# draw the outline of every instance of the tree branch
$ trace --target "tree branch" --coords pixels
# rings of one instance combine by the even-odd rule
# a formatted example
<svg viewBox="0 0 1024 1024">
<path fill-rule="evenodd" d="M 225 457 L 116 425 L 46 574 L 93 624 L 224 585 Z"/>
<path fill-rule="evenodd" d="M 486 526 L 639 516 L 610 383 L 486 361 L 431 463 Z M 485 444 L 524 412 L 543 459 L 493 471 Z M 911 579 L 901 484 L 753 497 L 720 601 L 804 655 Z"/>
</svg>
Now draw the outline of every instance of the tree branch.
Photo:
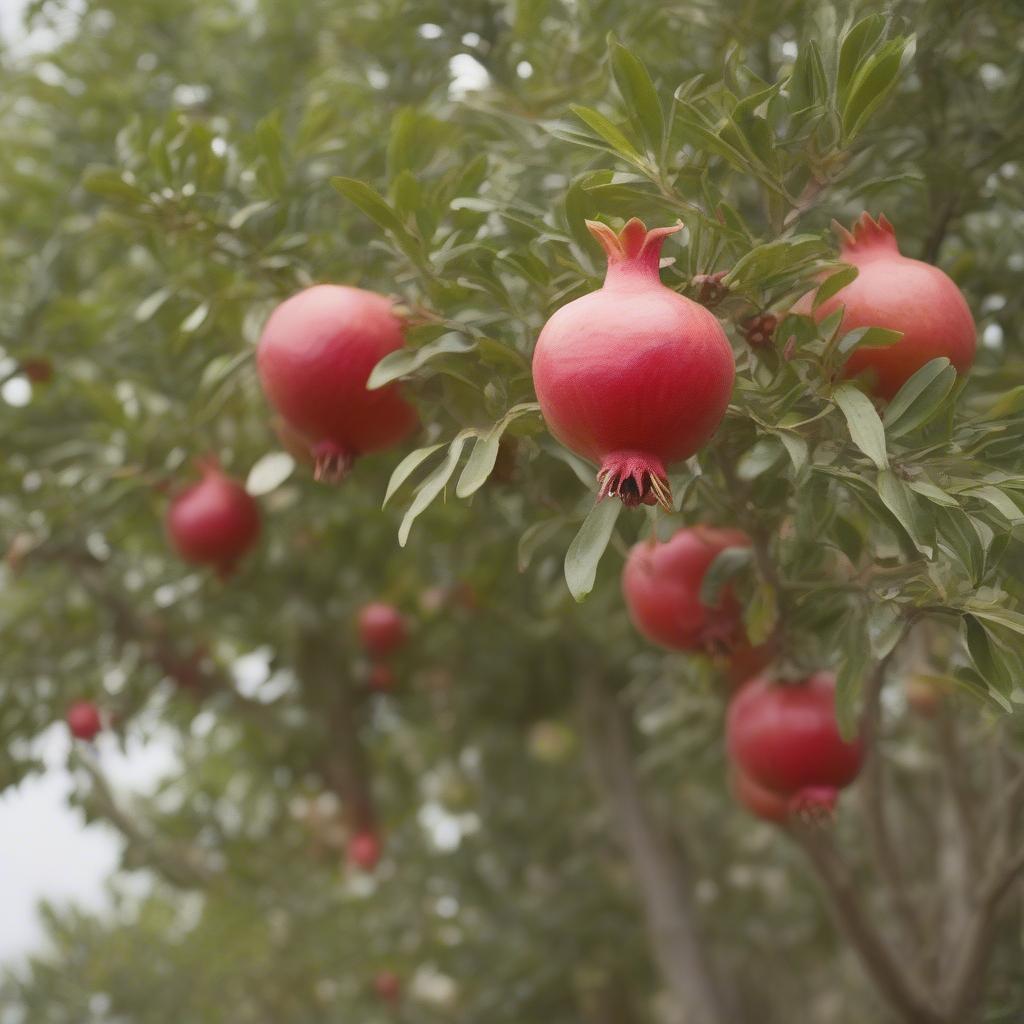
<svg viewBox="0 0 1024 1024">
<path fill-rule="evenodd" d="M 691 894 L 692 884 L 687 868 L 652 817 L 635 773 L 627 728 L 619 704 L 600 679 L 590 677 L 582 687 L 582 715 L 591 769 L 632 867 L 640 892 L 651 948 L 665 982 L 695 1024 L 737 1024 L 736 1009 L 728 1001 L 713 968 L 699 932 Z"/>
<path fill-rule="evenodd" d="M 893 954 L 865 912 L 863 895 L 827 834 L 821 828 L 796 826 L 790 832 L 807 855 L 828 898 L 837 921 L 856 950 L 864 967 L 885 999 L 907 1024 L 942 1024 L 947 1020 L 932 1002 L 925 988 L 905 970 L 904 966 Z"/>
</svg>

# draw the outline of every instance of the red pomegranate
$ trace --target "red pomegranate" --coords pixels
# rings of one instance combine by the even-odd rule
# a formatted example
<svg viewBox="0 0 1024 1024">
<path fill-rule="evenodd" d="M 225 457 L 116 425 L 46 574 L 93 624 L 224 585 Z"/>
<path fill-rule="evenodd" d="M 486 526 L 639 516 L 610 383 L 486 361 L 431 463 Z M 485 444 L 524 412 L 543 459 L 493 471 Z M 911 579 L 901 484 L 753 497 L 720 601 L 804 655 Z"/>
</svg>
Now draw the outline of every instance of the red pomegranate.
<svg viewBox="0 0 1024 1024">
<path fill-rule="evenodd" d="M 356 832 L 350 839 L 348 846 L 348 858 L 350 863 L 364 871 L 371 872 L 375 869 L 380 860 L 382 851 L 379 836 L 373 831 L 367 830 Z"/>
<path fill-rule="evenodd" d="M 539 403 L 551 433 L 575 453 L 599 463 L 600 497 L 617 496 L 627 505 L 659 503 L 672 506 L 665 466 L 692 456 L 715 432 L 729 403 L 735 370 L 731 348 L 719 323 L 707 309 L 662 285 L 659 274 L 659 256 L 664 237 L 680 229 L 680 225 L 648 231 L 642 221 L 632 218 L 618 234 L 602 223 L 586 222 L 609 256 L 604 287 L 560 307 L 544 326 L 533 354 L 533 377 Z"/>
<path fill-rule="evenodd" d="M 386 664 L 378 662 L 371 666 L 368 682 L 369 688 L 375 692 L 382 693 L 390 693 L 395 689 L 396 679 L 394 671 Z"/>
<path fill-rule="evenodd" d="M 360 640 L 367 653 L 377 658 L 389 655 L 404 645 L 408 632 L 405 619 L 396 607 L 384 602 L 370 602 L 359 611 L 357 621 Z"/>
<path fill-rule="evenodd" d="M 32 384 L 45 384 L 51 382 L 54 376 L 54 368 L 52 363 L 47 357 L 32 357 L 24 359 L 21 363 L 21 370 Z"/>
<path fill-rule="evenodd" d="M 733 763 L 746 775 L 761 786 L 787 796 L 813 788 L 842 789 L 856 779 L 862 760 L 862 745 L 859 740 L 848 743 L 841 738 L 835 716 L 835 678 L 830 672 L 821 672 L 793 683 L 779 683 L 767 676 L 761 676 L 747 682 L 732 700 L 727 717 L 727 747 Z"/>
<path fill-rule="evenodd" d="M 401 992 L 401 982 L 397 974 L 389 970 L 379 971 L 374 980 L 373 986 L 375 993 L 380 1000 L 395 1005 L 399 1000 Z"/>
<path fill-rule="evenodd" d="M 789 810 L 787 798 L 764 787 L 739 770 L 733 769 L 730 775 L 730 786 L 736 801 L 746 808 L 753 815 L 767 821 L 783 824 L 788 818 Z"/>
<path fill-rule="evenodd" d="M 728 584 L 723 587 L 716 606 L 708 607 L 700 601 L 700 588 L 704 575 L 719 553 L 730 547 L 749 547 L 750 539 L 743 531 L 699 525 L 678 530 L 665 544 L 650 540 L 638 542 L 630 551 L 622 575 L 623 592 L 633 623 L 642 634 L 657 644 L 676 650 L 724 653 L 744 639 L 740 606 Z"/>
<path fill-rule="evenodd" d="M 212 566 L 222 577 L 230 576 L 239 561 L 255 544 L 260 534 L 260 515 L 258 505 L 240 482 L 225 475 L 213 459 L 200 461 L 201 481 L 185 490 L 172 501 L 167 513 L 166 528 L 173 546 L 185 561 Z"/>
<path fill-rule="evenodd" d="M 320 284 L 300 292 L 280 304 L 270 315 L 259 342 L 257 354 L 258 369 L 266 396 L 283 419 L 309 442 L 316 463 L 315 478 L 340 480 L 357 456 L 394 446 L 415 428 L 418 417 L 393 384 L 370 392 L 365 386 L 372 369 L 385 355 L 403 346 L 403 325 L 389 298 L 357 288 Z"/>
<path fill-rule="evenodd" d="M 975 356 L 976 330 L 970 310 L 955 283 L 938 267 L 900 255 L 893 226 L 882 214 L 877 221 L 864 212 L 850 232 L 836 225 L 841 237 L 841 260 L 858 268 L 857 278 L 813 311 L 819 321 L 841 306 L 845 308 L 841 329 L 846 332 L 863 327 L 875 326 L 903 332 L 903 337 L 890 346 L 854 350 L 844 367 L 844 374 L 849 377 L 865 374 L 874 394 L 888 401 L 917 370 L 933 359 L 947 356 L 960 374 L 968 372 Z M 798 307 L 798 311 L 809 312 L 810 300 L 807 296 Z"/>
<path fill-rule="evenodd" d="M 73 703 L 66 712 L 66 722 L 73 737 L 86 741 L 92 741 L 102 729 L 102 723 L 99 711 L 95 704 L 89 701 L 82 700 Z"/>
</svg>

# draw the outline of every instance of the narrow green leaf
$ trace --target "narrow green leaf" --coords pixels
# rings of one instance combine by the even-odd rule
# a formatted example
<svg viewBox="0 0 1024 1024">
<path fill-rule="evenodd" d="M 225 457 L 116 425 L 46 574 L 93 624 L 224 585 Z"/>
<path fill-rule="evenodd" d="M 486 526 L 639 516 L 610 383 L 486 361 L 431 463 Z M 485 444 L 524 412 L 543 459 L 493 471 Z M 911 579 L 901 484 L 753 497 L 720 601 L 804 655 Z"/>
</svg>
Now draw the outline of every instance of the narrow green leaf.
<svg viewBox="0 0 1024 1024">
<path fill-rule="evenodd" d="M 162 288 L 152 293 L 139 303 L 134 312 L 134 319 L 140 323 L 146 322 L 154 316 L 172 294 L 172 288 Z"/>
<path fill-rule="evenodd" d="M 817 289 L 813 302 L 813 309 L 817 309 L 822 304 L 856 279 L 859 272 L 857 267 L 850 265 L 844 265 L 841 269 L 827 277 Z"/>
<path fill-rule="evenodd" d="M 468 432 L 464 431 L 455 437 L 449 446 L 447 457 L 423 482 L 417 490 L 413 501 L 403 517 L 398 533 L 398 540 L 401 547 L 406 545 L 411 528 L 415 520 L 434 500 L 444 489 L 453 473 L 461 455 L 465 442 L 468 438 Z"/>
<path fill-rule="evenodd" d="M 517 548 L 517 567 L 519 572 L 524 572 L 530 565 L 537 551 L 563 528 L 566 522 L 565 518 L 559 517 L 543 520 L 533 524 L 524 531 L 519 540 Z"/>
<path fill-rule="evenodd" d="M 887 470 L 889 463 L 886 449 L 885 430 L 872 402 L 866 395 L 851 384 L 841 384 L 833 391 L 833 399 L 840 408 L 846 418 L 851 438 L 860 450 L 874 462 L 878 469 Z"/>
<path fill-rule="evenodd" d="M 766 642 L 775 628 L 778 620 L 778 603 L 775 589 L 764 580 L 760 580 L 752 599 L 745 610 L 744 623 L 749 640 L 752 644 L 757 645 Z"/>
<path fill-rule="evenodd" d="M 983 500 L 992 506 L 1012 524 L 1017 525 L 1024 521 L 1024 513 L 1006 493 L 993 485 L 985 485 L 960 492 L 963 494 Z"/>
<path fill-rule="evenodd" d="M 664 133 L 664 118 L 658 95 L 646 67 L 637 57 L 613 38 L 609 36 L 609 52 L 614 79 L 631 117 L 637 125 L 651 153 L 656 156 L 660 151 Z"/>
<path fill-rule="evenodd" d="M 385 496 L 382 503 L 382 507 L 386 506 L 390 499 L 418 467 L 435 452 L 444 446 L 444 442 L 414 450 L 402 459 L 393 471 L 387 487 Z"/>
<path fill-rule="evenodd" d="M 845 100 L 847 91 L 866 55 L 870 53 L 880 40 L 885 30 L 885 16 L 878 14 L 872 14 L 862 19 L 855 24 L 843 35 L 840 47 L 837 75 L 837 91 L 841 101 Z"/>
<path fill-rule="evenodd" d="M 708 567 L 701 580 L 699 596 L 700 603 L 708 608 L 715 608 L 719 605 L 722 589 L 728 581 L 751 563 L 753 550 L 748 546 L 733 546 L 722 549 Z"/>
<path fill-rule="evenodd" d="M 960 508 L 959 504 L 956 499 L 929 481 L 921 480 L 909 481 L 909 486 L 912 490 L 938 505 L 950 508 Z"/>
<path fill-rule="evenodd" d="M 182 323 L 179 330 L 184 334 L 188 334 L 193 333 L 199 329 L 206 320 L 210 310 L 210 304 L 204 301 L 192 311 L 192 312 Z"/>
<path fill-rule="evenodd" d="M 454 332 L 450 332 L 437 339 L 418 348 L 402 348 L 388 354 L 376 364 L 367 381 L 366 388 L 371 391 L 385 386 L 402 377 L 407 376 L 438 356 L 449 354 L 461 354 L 471 351 L 476 347 L 476 343 Z"/>
<path fill-rule="evenodd" d="M 885 426 L 892 436 L 901 436 L 923 425 L 935 415 L 954 387 L 956 380 L 956 371 L 947 358 L 943 357 L 932 360 L 916 372 L 900 389 L 889 404 L 885 413 Z"/>
<path fill-rule="evenodd" d="M 880 470 L 877 479 L 877 490 L 882 501 L 904 528 L 918 550 L 928 558 L 932 558 L 933 548 L 924 535 L 913 493 L 904 481 L 898 477 L 890 469 Z"/>
<path fill-rule="evenodd" d="M 525 403 L 511 408 L 484 436 L 478 437 L 467 461 L 456 487 L 457 497 L 464 498 L 470 496 L 486 482 L 494 468 L 498 454 L 501 439 L 505 431 L 514 420 L 529 413 L 539 412 L 539 405 L 535 403 Z"/>
<path fill-rule="evenodd" d="M 618 153 L 634 163 L 644 165 L 643 157 L 618 127 L 616 126 L 602 114 L 591 108 L 573 104 L 570 109 Z"/>
<path fill-rule="evenodd" d="M 843 335 L 838 344 L 837 350 L 841 355 L 846 355 L 858 348 L 875 348 L 891 346 L 903 337 L 903 332 L 876 327 L 856 328 Z"/>
<path fill-rule="evenodd" d="M 843 638 L 836 678 L 835 708 L 840 733 L 845 740 L 850 741 L 856 736 L 858 723 L 856 713 L 864 678 L 868 667 L 871 645 L 865 641 L 863 623 L 850 611 L 847 625 L 843 633 Z"/>
<path fill-rule="evenodd" d="M 622 506 L 621 502 L 615 499 L 606 499 L 596 503 L 586 518 L 567 551 L 564 564 L 564 575 L 571 594 L 578 603 L 592 591 L 599 562 L 609 542 Z"/>
<path fill-rule="evenodd" d="M 1007 664 L 1001 650 L 977 616 L 968 614 L 963 617 L 966 644 L 972 661 L 979 673 L 989 685 L 1007 697 L 1013 692 L 1013 677 L 1011 668 Z"/>
<path fill-rule="evenodd" d="M 984 565 L 985 555 L 981 540 L 970 516 L 960 509 L 937 509 L 937 523 L 942 537 L 967 571 L 970 582 L 975 584 L 980 578 Z"/>
<path fill-rule="evenodd" d="M 344 177 L 333 177 L 330 182 L 333 187 L 352 202 L 378 225 L 392 234 L 406 252 L 418 251 L 418 242 L 405 226 L 396 211 L 370 186 L 358 180 Z"/>
<path fill-rule="evenodd" d="M 794 466 L 794 470 L 798 475 L 808 462 L 808 445 L 804 438 L 787 431 L 779 431 L 776 435 L 786 449 Z"/>
<path fill-rule="evenodd" d="M 886 98 L 898 80 L 907 43 L 902 38 L 885 44 L 882 48 L 863 63 L 853 79 L 842 113 L 843 130 L 847 139 L 852 139 L 864 126 L 870 117 Z"/>
</svg>

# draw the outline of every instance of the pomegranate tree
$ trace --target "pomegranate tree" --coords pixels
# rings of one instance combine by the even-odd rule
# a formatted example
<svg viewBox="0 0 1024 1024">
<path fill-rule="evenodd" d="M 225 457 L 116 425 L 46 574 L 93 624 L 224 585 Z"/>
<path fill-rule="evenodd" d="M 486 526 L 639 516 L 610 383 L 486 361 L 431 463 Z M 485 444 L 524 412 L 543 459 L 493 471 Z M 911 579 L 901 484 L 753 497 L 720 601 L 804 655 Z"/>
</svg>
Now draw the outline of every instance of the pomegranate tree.
<svg viewBox="0 0 1024 1024">
<path fill-rule="evenodd" d="M 66 722 L 73 737 L 86 741 L 92 741 L 102 729 L 102 722 L 99 710 L 93 702 L 84 700 L 74 702 L 66 711 Z"/>
<path fill-rule="evenodd" d="M 175 549 L 186 561 L 212 567 L 223 577 L 231 575 L 239 560 L 256 544 L 261 528 L 258 504 L 246 491 L 242 483 L 225 475 L 213 458 L 199 462 L 202 479 L 178 495 L 170 504 L 166 518 L 167 533 Z"/>
<path fill-rule="evenodd" d="M 376 658 L 384 657 L 393 653 L 405 644 L 408 634 L 407 624 L 401 612 L 393 605 L 383 602 L 371 602 L 362 607 L 358 613 L 357 624 L 361 644 L 368 654 Z"/>
<path fill-rule="evenodd" d="M 623 592 L 634 625 L 648 639 L 669 649 L 716 654 L 729 651 L 745 640 L 739 604 L 730 586 L 723 586 L 715 605 L 710 607 L 702 602 L 700 592 L 705 574 L 717 556 L 728 547 L 750 547 L 750 538 L 740 530 L 700 525 L 679 530 L 665 543 L 649 540 L 638 542 L 630 551 L 622 575 Z"/>
<path fill-rule="evenodd" d="M 733 764 L 754 783 L 793 801 L 792 807 L 801 811 L 834 803 L 835 795 L 857 777 L 862 759 L 862 746 L 859 739 L 848 743 L 841 737 L 835 715 L 835 678 L 830 672 L 819 672 L 807 678 L 792 682 L 781 682 L 764 675 L 747 682 L 732 700 L 727 717 L 727 749 Z"/>
<path fill-rule="evenodd" d="M 303 290 L 277 306 L 266 323 L 258 345 L 257 360 L 260 378 L 267 398 L 289 427 L 307 441 L 314 460 L 316 479 L 340 480 L 358 456 L 394 446 L 417 427 L 417 415 L 393 384 L 371 391 L 365 387 L 371 372 L 380 359 L 403 346 L 403 324 L 388 297 L 354 287 L 319 285 Z"/>
<path fill-rule="evenodd" d="M 543 327 L 533 355 L 533 378 L 542 413 L 552 433 L 572 451 L 599 464 L 600 497 L 617 496 L 627 505 L 659 503 L 669 509 L 672 500 L 665 467 L 692 456 L 715 433 L 729 402 L 734 376 L 733 354 L 720 324 L 707 309 L 662 285 L 659 273 L 660 251 L 665 237 L 681 229 L 679 225 L 649 230 L 635 217 L 618 234 L 602 223 L 588 221 L 586 225 L 607 253 L 608 267 L 603 287 L 560 308 Z"/>
<path fill-rule="evenodd" d="M 843 306 L 841 331 L 874 326 L 902 332 L 902 337 L 891 346 L 858 348 L 848 358 L 843 372 L 849 377 L 864 375 L 876 396 L 889 400 L 915 372 L 933 359 L 946 356 L 961 375 L 972 366 L 976 344 L 976 327 L 965 299 L 953 281 L 940 268 L 900 254 L 894 228 L 882 214 L 877 221 L 865 212 L 850 231 L 837 226 L 842 241 L 841 260 L 858 268 L 858 276 L 835 295 L 823 302 L 813 314 L 820 320 Z"/>
</svg>

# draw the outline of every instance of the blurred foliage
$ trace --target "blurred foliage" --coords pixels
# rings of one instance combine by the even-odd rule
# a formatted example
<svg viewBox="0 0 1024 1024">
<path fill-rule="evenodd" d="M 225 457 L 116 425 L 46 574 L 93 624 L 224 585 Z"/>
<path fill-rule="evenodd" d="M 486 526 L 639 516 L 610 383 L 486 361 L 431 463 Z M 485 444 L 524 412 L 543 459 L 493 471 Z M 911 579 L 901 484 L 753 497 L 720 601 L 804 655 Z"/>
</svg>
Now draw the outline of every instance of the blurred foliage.
<svg viewBox="0 0 1024 1024">
<path fill-rule="evenodd" d="M 110 794 L 89 754 L 72 755 L 82 809 L 125 833 L 125 869 L 155 868 L 143 895 L 121 882 L 110 919 L 48 910 L 54 948 L 11 975 L 2 996 L 16 1021 L 374 1021 L 671 1021 L 614 834 L 591 788 L 576 712 L 576 684 L 598 675 L 615 688 L 640 733 L 638 769 L 655 805 L 688 843 L 705 940 L 758 1022 L 878 1020 L 879 1002 L 826 919 L 797 850 L 732 807 L 723 775 L 721 665 L 652 651 L 631 631 L 615 582 L 626 544 L 697 520 L 743 525 L 763 552 L 735 577 L 754 641 L 782 632 L 786 665 L 838 670 L 843 721 L 852 723 L 864 677 L 893 650 L 905 622 L 927 616 L 928 641 L 912 667 L 972 695 L 942 697 L 967 746 L 1020 748 L 1020 725 L 1002 715 L 1021 700 L 1024 351 L 1019 342 L 1024 261 L 1024 66 L 1017 2 L 918 0 L 837 8 L 817 2 L 562 0 L 35 0 L 26 13 L 46 47 L 0 49 L 0 310 L 0 530 L 8 561 L 0 576 L 0 785 L 13 786 L 38 766 L 38 738 L 76 697 L 92 697 L 116 719 L 116 731 L 174 743 L 183 767 L 149 798 Z M 585 218 L 685 222 L 663 280 L 693 297 L 695 275 L 724 271 L 731 293 L 717 310 L 734 343 L 739 373 L 733 405 L 714 443 L 672 477 L 676 515 L 621 514 L 610 543 L 575 548 L 578 605 L 563 582 L 563 557 L 594 503 L 593 471 L 546 436 L 534 402 L 528 361 L 539 328 L 556 307 L 599 284 L 603 264 Z M 321 488 L 279 451 L 250 356 L 273 304 L 315 280 L 352 283 L 397 296 L 416 318 L 409 349 L 380 364 L 377 380 L 404 378 L 425 423 L 413 461 L 391 453 L 364 460 L 340 489 Z M 859 338 L 787 313 L 793 300 L 839 269 L 829 221 L 851 222 L 864 209 L 889 214 L 904 252 L 940 263 L 962 286 L 979 325 L 979 357 L 968 382 L 931 363 L 884 414 L 834 373 Z M 169 554 L 160 525 L 168 494 L 191 478 L 190 459 L 212 451 L 259 496 L 267 519 L 262 547 L 227 585 L 183 566 Z M 927 859 L 939 840 L 920 811 L 937 787 L 934 735 L 887 693 L 885 747 L 901 796 L 901 842 Z M 396 602 L 417 624 L 392 697 L 370 697 L 352 623 L 359 605 L 376 597 Z M 348 820 L 335 782 L 360 749 L 387 851 L 377 879 L 353 877 L 343 861 Z M 986 1020 L 1024 1013 L 1019 937 L 1007 923 L 993 962 Z M 774 313 L 791 353 L 746 347 L 745 320 Z M 400 972 L 410 997 L 396 1012 L 373 998 L 372 976 L 384 967 Z M 852 813 L 837 825 L 872 906 L 860 827 Z M 993 785 L 981 758 L 961 770 L 979 800 Z"/>
</svg>

